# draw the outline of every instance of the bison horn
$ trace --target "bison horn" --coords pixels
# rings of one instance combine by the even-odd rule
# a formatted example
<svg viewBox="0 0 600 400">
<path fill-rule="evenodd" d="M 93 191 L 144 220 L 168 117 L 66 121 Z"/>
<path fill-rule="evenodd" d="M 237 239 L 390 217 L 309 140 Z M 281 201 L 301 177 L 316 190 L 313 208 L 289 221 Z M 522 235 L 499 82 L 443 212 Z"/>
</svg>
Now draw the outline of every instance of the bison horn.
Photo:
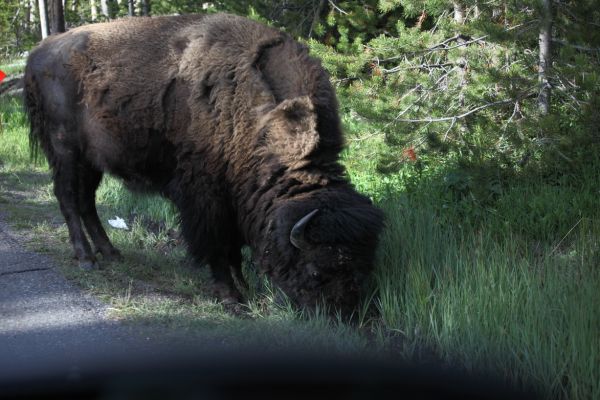
<svg viewBox="0 0 600 400">
<path fill-rule="evenodd" d="M 308 250 L 311 246 L 306 240 L 304 236 L 305 234 L 305 229 L 311 219 L 320 209 L 315 209 L 300 219 L 293 227 L 290 234 L 290 242 L 297 248 L 301 250 Z"/>
</svg>

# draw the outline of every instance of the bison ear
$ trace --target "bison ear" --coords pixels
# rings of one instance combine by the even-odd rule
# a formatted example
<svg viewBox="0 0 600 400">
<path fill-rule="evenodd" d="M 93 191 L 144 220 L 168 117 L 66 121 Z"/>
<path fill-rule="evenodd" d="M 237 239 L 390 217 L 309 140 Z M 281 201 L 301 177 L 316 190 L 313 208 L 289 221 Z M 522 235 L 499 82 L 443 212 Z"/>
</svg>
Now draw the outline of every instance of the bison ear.
<svg viewBox="0 0 600 400">
<path fill-rule="evenodd" d="M 306 159 L 309 154 L 315 150 L 318 144 L 319 138 L 316 128 L 317 122 L 313 104 L 308 96 L 303 96 L 291 99 L 287 99 L 283 101 L 273 109 L 267 113 L 263 125 L 265 136 L 264 138 L 267 151 L 272 154 L 277 154 L 285 163 L 296 164 Z"/>
</svg>

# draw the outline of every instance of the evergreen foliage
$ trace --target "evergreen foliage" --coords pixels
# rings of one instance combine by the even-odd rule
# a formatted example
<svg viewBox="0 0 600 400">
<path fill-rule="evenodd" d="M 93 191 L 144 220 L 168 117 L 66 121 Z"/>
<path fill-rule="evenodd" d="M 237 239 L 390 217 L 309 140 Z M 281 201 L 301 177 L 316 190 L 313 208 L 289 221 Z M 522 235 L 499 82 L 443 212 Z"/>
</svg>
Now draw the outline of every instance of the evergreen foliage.
<svg viewBox="0 0 600 400">
<path fill-rule="evenodd" d="M 538 40 L 541 10 L 537 1 L 510 2 L 382 0 L 378 2 L 338 3 L 340 10 L 331 8 L 323 36 L 310 41 L 313 52 L 322 58 L 337 85 L 343 104 L 357 116 L 368 121 L 369 134 L 383 137 L 386 144 L 379 153 L 378 171 L 384 174 L 393 174 L 407 168 L 418 173 L 451 167 L 451 172 L 444 177 L 449 188 L 461 196 L 473 195 L 480 201 L 492 200 L 515 174 L 533 174 L 549 179 L 575 179 L 591 163 L 596 162 L 600 143 L 597 126 L 598 110 L 600 43 L 598 39 L 600 13 L 591 2 L 557 2 L 554 17 L 552 64 L 549 74 L 552 95 L 549 115 L 543 115 L 538 108 L 539 91 Z M 417 157 L 406 157 L 408 150 Z"/>
<path fill-rule="evenodd" d="M 29 19 L 29 8 L 25 7 L 22 0 L 5 0 L 0 6 L 0 60 L 5 59 L 9 59 L 29 48 L 35 43 L 36 39 L 31 30 L 31 23 Z"/>
</svg>

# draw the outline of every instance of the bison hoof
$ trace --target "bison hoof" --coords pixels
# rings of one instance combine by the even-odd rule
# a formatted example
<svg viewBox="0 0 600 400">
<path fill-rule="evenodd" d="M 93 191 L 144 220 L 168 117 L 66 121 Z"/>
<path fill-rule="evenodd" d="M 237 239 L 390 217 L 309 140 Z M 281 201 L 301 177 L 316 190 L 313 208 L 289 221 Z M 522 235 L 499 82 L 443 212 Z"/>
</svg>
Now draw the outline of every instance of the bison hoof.
<svg viewBox="0 0 600 400">
<path fill-rule="evenodd" d="M 119 250 L 115 249 L 113 249 L 109 251 L 99 251 L 102 255 L 103 260 L 107 261 L 108 262 L 120 262 L 124 259 Z"/>
<path fill-rule="evenodd" d="M 79 261 L 79 268 L 82 270 L 87 271 L 96 270 L 100 269 L 99 266 L 97 262 L 92 260 L 83 260 Z"/>
<path fill-rule="evenodd" d="M 226 298 L 228 299 L 223 299 L 222 304 L 225 310 L 229 313 L 235 316 L 243 316 L 247 315 L 247 308 L 242 304 L 240 302 L 233 298 Z"/>
</svg>

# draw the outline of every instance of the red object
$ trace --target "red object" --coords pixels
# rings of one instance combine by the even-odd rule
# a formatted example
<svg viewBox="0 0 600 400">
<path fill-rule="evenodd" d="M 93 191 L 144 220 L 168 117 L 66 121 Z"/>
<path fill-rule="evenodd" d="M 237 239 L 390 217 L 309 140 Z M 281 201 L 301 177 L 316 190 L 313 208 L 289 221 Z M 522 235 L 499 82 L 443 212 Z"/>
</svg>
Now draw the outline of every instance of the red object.
<svg viewBox="0 0 600 400">
<path fill-rule="evenodd" d="M 2 71 L 0 69 L 0 82 L 2 82 L 2 81 L 6 76 L 6 74 Z"/>
<path fill-rule="evenodd" d="M 403 154 L 404 157 L 409 159 L 412 161 L 416 161 L 417 159 L 416 153 L 414 149 L 414 147 L 409 147 L 411 148 L 404 149 L 402 154 Z"/>
</svg>

